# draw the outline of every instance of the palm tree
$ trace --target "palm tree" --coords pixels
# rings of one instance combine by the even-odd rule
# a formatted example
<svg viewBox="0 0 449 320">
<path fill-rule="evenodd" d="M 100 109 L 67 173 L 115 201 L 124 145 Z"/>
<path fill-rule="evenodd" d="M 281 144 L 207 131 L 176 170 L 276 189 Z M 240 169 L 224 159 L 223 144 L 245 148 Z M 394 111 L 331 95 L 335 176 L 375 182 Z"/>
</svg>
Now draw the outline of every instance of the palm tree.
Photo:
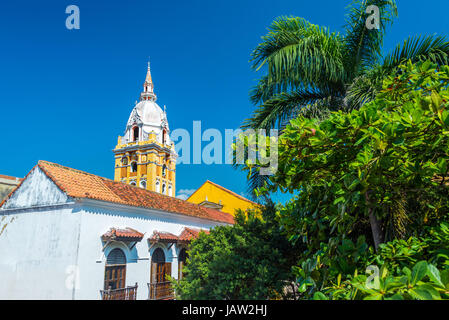
<svg viewBox="0 0 449 320">
<path fill-rule="evenodd" d="M 344 35 L 330 31 L 325 27 L 314 25 L 302 18 L 294 17 L 281 17 L 275 20 L 269 28 L 268 34 L 262 37 L 262 41 L 252 53 L 252 67 L 258 71 L 265 67 L 266 71 L 250 94 L 252 102 L 257 106 L 251 117 L 244 122 L 242 128 L 266 129 L 283 127 L 291 119 L 301 114 L 310 117 L 324 118 L 330 111 L 345 110 L 350 111 L 372 100 L 381 88 L 383 79 L 405 60 L 416 62 L 422 60 L 430 60 L 438 64 L 449 64 L 449 42 L 443 37 L 438 36 L 410 37 L 389 54 L 382 58 L 381 50 L 386 29 L 397 15 L 396 0 L 356 0 L 349 4 Z M 370 15 L 366 10 L 369 5 L 376 5 L 380 14 L 379 29 L 367 29 L 366 22 Z M 249 179 L 249 190 L 254 190 L 268 180 L 253 170 Z"/>
</svg>

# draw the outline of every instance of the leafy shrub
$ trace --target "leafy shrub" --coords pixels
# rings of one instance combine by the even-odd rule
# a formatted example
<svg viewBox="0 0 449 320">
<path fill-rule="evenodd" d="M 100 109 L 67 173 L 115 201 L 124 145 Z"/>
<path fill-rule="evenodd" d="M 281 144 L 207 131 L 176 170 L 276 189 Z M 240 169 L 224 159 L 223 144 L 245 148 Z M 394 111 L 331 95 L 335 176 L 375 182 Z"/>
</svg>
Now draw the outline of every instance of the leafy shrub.
<svg viewBox="0 0 449 320">
<path fill-rule="evenodd" d="M 325 293 L 321 292 L 316 292 L 312 298 L 316 300 L 327 299 L 345 299 L 350 300 L 354 299 L 375 300 L 410 300 L 414 299 L 421 300 L 432 300 L 449 299 L 449 270 L 445 270 L 441 272 L 434 266 L 424 261 L 420 261 L 411 270 L 405 266 L 397 276 L 391 275 L 384 266 L 380 272 L 379 276 L 375 277 L 371 280 L 365 275 L 355 275 L 343 282 L 338 278 L 337 283 L 330 287 L 326 288 Z"/>
</svg>

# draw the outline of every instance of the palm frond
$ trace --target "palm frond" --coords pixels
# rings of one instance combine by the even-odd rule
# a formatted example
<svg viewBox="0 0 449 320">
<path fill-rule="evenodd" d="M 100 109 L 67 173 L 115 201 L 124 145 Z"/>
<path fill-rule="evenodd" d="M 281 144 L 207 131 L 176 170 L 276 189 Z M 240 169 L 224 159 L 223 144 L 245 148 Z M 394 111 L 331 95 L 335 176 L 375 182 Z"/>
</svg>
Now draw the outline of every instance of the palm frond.
<svg viewBox="0 0 449 320">
<path fill-rule="evenodd" d="M 421 61 L 428 60 L 441 65 L 445 65 L 449 64 L 449 43 L 447 39 L 442 36 L 431 35 L 423 37 L 421 36 L 410 37 L 403 42 L 402 47 L 400 44 L 388 55 L 384 58 L 383 67 L 388 69 L 392 69 L 396 67 L 406 60 L 410 60 L 414 63 Z"/>
<path fill-rule="evenodd" d="M 271 181 L 269 180 L 270 176 L 266 175 L 260 175 L 260 171 L 255 168 L 251 172 L 247 180 L 248 180 L 247 191 L 248 194 L 252 200 L 258 200 L 256 195 L 254 191 L 259 188 L 266 186 L 268 186 L 268 187 L 272 185 Z"/>
<path fill-rule="evenodd" d="M 375 98 L 377 94 L 382 88 L 383 81 L 389 72 L 386 68 L 382 68 L 381 66 L 376 66 L 376 67 L 355 78 L 349 86 L 348 86 L 345 98 L 345 102 L 346 110 L 350 111 L 354 109 L 359 109 L 363 105 L 371 101 Z"/>
<path fill-rule="evenodd" d="M 252 55 L 253 68 L 259 70 L 263 65 L 268 65 L 268 74 L 266 80 L 269 85 L 274 84 L 278 87 L 280 91 L 316 83 L 324 80 L 329 81 L 340 81 L 344 74 L 342 55 L 342 46 L 341 37 L 336 33 L 331 33 L 325 28 L 314 25 L 304 19 L 296 17 L 280 17 L 274 21 L 269 28 L 269 32 L 266 36 L 262 37 L 262 43 L 257 46 Z"/>
<path fill-rule="evenodd" d="M 349 81 L 378 63 L 380 58 L 384 35 L 387 27 L 397 15 L 397 8 L 395 0 L 354 0 L 348 7 L 349 14 L 347 14 L 345 30 L 345 65 L 348 72 Z M 367 8 L 372 5 L 376 6 L 379 10 L 379 29 L 367 29 L 366 22 L 370 15 L 366 12 Z"/>
<path fill-rule="evenodd" d="M 275 95 L 258 107 L 253 113 L 252 117 L 244 121 L 242 128 L 253 128 L 268 129 L 278 127 L 282 125 L 284 121 L 287 121 L 300 112 L 306 112 L 308 106 L 319 105 L 321 106 L 325 103 L 318 103 L 320 102 L 327 101 L 333 94 L 329 91 L 323 91 L 315 89 L 299 89 L 292 92 L 285 92 Z"/>
<path fill-rule="evenodd" d="M 274 95 L 279 93 L 283 90 L 279 88 L 276 84 L 272 82 L 270 83 L 267 75 L 266 75 L 261 78 L 256 86 L 251 89 L 249 96 L 250 94 L 250 101 L 255 105 L 262 103 L 265 101 L 269 100 Z"/>
</svg>

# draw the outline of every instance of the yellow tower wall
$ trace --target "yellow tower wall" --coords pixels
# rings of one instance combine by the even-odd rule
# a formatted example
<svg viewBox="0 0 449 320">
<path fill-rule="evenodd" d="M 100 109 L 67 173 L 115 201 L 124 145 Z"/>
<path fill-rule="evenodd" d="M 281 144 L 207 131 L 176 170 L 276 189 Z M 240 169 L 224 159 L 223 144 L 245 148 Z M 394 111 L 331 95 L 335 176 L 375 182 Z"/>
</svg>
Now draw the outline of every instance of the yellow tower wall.
<svg viewBox="0 0 449 320">
<path fill-rule="evenodd" d="M 156 191 L 156 182 L 159 178 L 160 184 L 160 188 L 159 192 L 161 192 L 163 183 L 167 186 L 165 194 L 169 196 L 169 188 L 170 184 L 172 188 L 171 196 L 176 196 L 176 187 L 175 183 L 176 175 L 176 160 L 170 157 L 170 153 L 173 152 L 174 145 L 170 147 L 170 151 L 167 151 L 167 145 L 163 145 L 157 142 L 156 136 L 153 132 L 149 137 L 147 141 L 133 142 L 123 145 L 120 144 L 121 139 L 119 137 L 119 143 L 114 150 L 115 152 L 115 161 L 114 180 L 123 182 L 129 184 L 134 180 L 140 188 L 140 181 L 146 180 L 146 190 Z M 137 161 L 137 172 L 132 172 L 131 165 L 133 161 Z M 164 164 L 167 166 L 166 174 L 165 178 L 162 174 L 162 167 Z M 126 164 L 123 164 L 122 159 L 126 158 Z"/>
</svg>

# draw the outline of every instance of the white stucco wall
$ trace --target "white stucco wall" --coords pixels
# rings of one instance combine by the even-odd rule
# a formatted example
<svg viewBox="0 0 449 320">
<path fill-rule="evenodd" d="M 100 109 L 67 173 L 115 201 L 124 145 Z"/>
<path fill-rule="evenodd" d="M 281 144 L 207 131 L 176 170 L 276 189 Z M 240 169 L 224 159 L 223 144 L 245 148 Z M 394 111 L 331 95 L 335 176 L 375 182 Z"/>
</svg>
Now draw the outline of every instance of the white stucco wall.
<svg viewBox="0 0 449 320">
<path fill-rule="evenodd" d="M 0 226 L 6 226 L 0 237 L 0 299 L 73 299 L 73 291 L 66 288 L 66 284 L 68 267 L 77 264 L 77 258 L 76 254 L 78 245 L 80 214 L 73 214 L 70 208 L 56 207 L 58 208 L 36 209 L 30 211 L 0 216 Z"/>
</svg>

